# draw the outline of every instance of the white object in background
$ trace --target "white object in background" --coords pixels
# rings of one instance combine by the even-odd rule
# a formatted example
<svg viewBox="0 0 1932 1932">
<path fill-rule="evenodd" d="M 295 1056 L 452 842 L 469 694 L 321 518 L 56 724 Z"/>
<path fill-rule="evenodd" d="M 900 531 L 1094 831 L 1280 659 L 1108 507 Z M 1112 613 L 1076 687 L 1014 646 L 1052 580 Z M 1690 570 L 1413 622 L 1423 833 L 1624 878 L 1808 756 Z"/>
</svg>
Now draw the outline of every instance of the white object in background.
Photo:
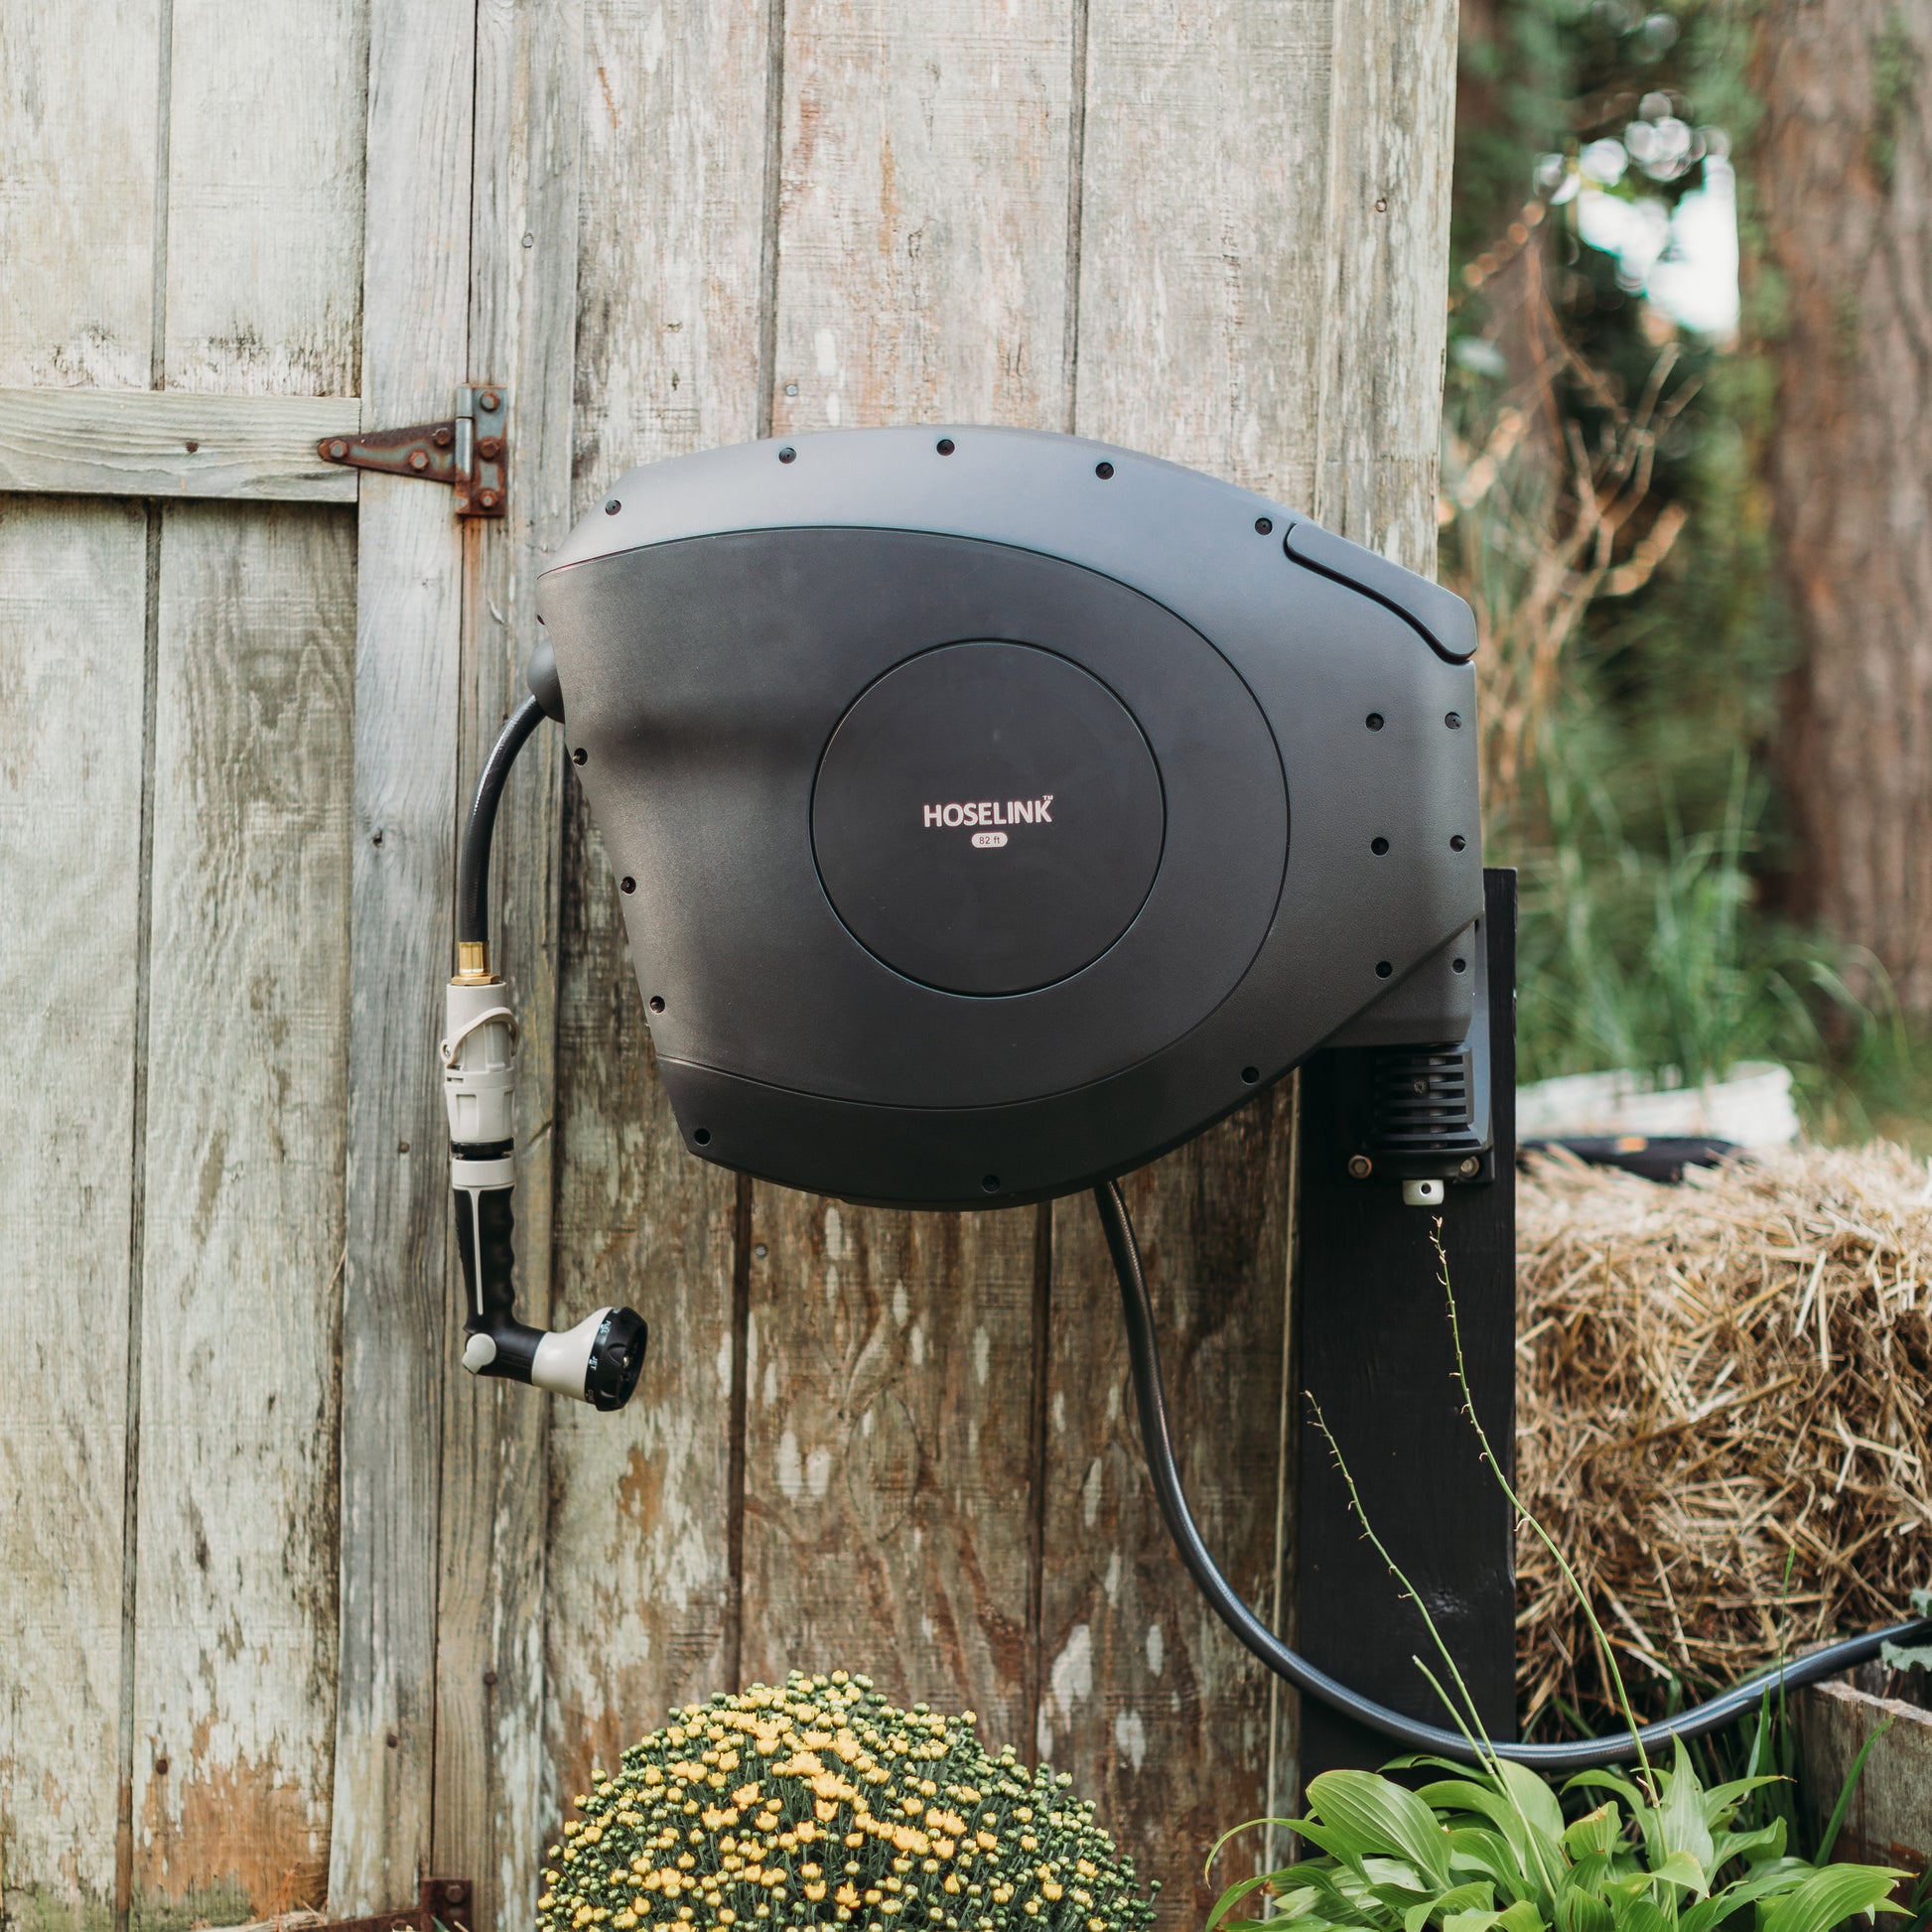
<svg viewBox="0 0 1932 1932">
<path fill-rule="evenodd" d="M 1786 1145 L 1800 1138 L 1800 1124 L 1791 1093 L 1791 1070 L 1774 1062 L 1737 1062 L 1724 1079 L 1695 1086 L 1654 1087 L 1633 1071 L 1617 1071 L 1562 1076 L 1518 1088 L 1517 1129 L 1518 1140 L 1641 1135 L 1651 1137 L 1705 1137 L 1729 1141 L 1746 1148 Z"/>
</svg>

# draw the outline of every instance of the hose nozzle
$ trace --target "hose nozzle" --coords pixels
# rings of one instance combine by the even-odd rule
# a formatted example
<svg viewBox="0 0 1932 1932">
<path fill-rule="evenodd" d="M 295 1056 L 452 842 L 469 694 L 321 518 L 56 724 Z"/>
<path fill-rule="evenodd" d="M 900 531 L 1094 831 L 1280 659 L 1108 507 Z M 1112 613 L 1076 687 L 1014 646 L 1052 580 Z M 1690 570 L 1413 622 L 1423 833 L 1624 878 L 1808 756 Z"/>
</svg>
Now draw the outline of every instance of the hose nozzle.
<svg viewBox="0 0 1932 1932">
<path fill-rule="evenodd" d="M 473 1373 L 515 1380 L 613 1412 L 625 1405 L 638 1382 L 647 1343 L 647 1325 L 633 1310 L 606 1307 L 563 1332 L 537 1329 L 517 1319 L 514 1308 L 512 1100 L 518 1031 L 503 982 L 493 978 L 472 981 L 461 974 L 449 984 L 441 1054 L 452 1139 L 452 1175 L 459 1251 L 465 1281 L 467 1341 L 462 1362 Z"/>
</svg>

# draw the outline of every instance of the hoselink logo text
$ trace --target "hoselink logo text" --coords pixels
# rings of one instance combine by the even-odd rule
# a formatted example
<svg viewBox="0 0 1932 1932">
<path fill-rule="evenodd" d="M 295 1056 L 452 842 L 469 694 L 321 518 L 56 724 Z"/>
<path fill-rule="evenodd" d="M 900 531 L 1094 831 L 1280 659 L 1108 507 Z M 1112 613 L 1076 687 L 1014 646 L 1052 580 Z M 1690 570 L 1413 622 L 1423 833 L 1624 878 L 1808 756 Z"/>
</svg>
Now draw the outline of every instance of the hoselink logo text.
<svg viewBox="0 0 1932 1932">
<path fill-rule="evenodd" d="M 1050 812 L 1054 794 L 1046 794 L 1040 797 L 1025 800 L 958 802 L 922 806 L 922 825 L 927 828 L 954 828 L 964 826 L 1007 826 L 1052 822 Z"/>
</svg>

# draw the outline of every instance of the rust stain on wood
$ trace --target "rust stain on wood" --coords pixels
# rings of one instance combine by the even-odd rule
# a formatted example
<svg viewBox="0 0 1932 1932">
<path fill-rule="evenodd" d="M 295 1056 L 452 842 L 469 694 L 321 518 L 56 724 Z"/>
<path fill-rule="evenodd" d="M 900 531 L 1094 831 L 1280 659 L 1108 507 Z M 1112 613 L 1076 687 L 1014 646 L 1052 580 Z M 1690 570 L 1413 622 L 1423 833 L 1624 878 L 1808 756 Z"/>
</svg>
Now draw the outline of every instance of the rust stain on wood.
<svg viewBox="0 0 1932 1932">
<path fill-rule="evenodd" d="M 664 1487 L 664 1471 L 661 1460 L 647 1456 L 640 1446 L 633 1446 L 629 1450 L 618 1488 L 618 1509 L 640 1530 L 648 1531 L 657 1520 Z"/>
<path fill-rule="evenodd" d="M 170 1757 L 168 1774 L 149 1780 L 142 1809 L 137 1879 L 139 1899 L 150 1903 L 227 1889 L 239 1890 L 259 1919 L 296 1908 L 321 1908 L 327 1893 L 329 1839 L 326 1803 L 318 1802 L 311 1777 L 292 1778 L 275 1759 L 243 1759 L 198 1768 L 208 1748 L 211 1725 L 200 1726 L 192 1749 Z"/>
</svg>

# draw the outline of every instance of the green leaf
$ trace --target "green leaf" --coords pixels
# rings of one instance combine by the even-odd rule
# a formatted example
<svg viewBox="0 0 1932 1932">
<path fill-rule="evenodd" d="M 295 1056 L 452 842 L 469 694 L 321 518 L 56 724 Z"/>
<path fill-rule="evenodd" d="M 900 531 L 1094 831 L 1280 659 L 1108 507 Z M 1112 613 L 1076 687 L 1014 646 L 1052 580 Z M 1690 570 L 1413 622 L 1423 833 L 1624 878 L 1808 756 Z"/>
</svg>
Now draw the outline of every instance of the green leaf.
<svg viewBox="0 0 1932 1932">
<path fill-rule="evenodd" d="M 1660 1877 L 1676 1853 L 1689 1854 L 1699 1873 L 1694 1888 L 1701 1893 L 1708 1889 L 1707 1874 L 1712 1866 L 1714 1847 L 1710 1826 L 1706 1822 L 1703 1788 L 1696 1775 L 1682 1737 L 1675 1740 L 1675 1763 L 1669 1774 L 1658 1772 L 1665 1789 L 1658 1810 L 1662 1847 L 1653 1849 L 1653 1859 L 1659 1849 L 1667 1855 L 1658 1867 Z"/>
<path fill-rule="evenodd" d="M 1741 1860 L 1749 1866 L 1768 1859 L 1781 1858 L 1785 1852 L 1788 1828 L 1784 1817 L 1777 1817 L 1764 1827 L 1745 1833 L 1721 1832 L 1716 1836 L 1712 1870 L 1714 1875 L 1734 1860 Z"/>
<path fill-rule="evenodd" d="M 1616 1914 L 1617 1932 L 1672 1932 L 1673 1917 L 1665 1913 L 1646 1892 L 1636 1892 L 1627 1897 Z"/>
<path fill-rule="evenodd" d="M 1404 1894 L 1403 1905 L 1410 1899 L 1426 1894 L 1434 1896 L 1440 1889 L 1440 1884 L 1427 1878 L 1409 1862 L 1384 1856 L 1371 1856 L 1363 1860 L 1363 1871 L 1379 1898 L 1395 1891 Z M 1396 1901 L 1387 1898 L 1393 1909 Z"/>
<path fill-rule="evenodd" d="M 1449 1836 L 1450 1864 L 1453 1869 L 1481 1872 L 1491 1878 L 1511 1900 L 1522 1897 L 1530 1887 L 1515 1851 L 1498 1831 L 1485 1827 L 1451 1827 Z"/>
<path fill-rule="evenodd" d="M 1275 1826 L 1291 1832 L 1299 1830 L 1300 1821 L 1274 1818 L 1256 1818 L 1230 1828 L 1222 1833 L 1209 1850 L 1203 1867 L 1203 1878 L 1209 1873 L 1222 1849 L 1232 1840 L 1249 1831 Z"/>
<path fill-rule="evenodd" d="M 1519 1872 L 1516 1889 L 1533 1880 L 1535 1865 L 1527 1823 L 1505 1793 L 1491 1784 L 1461 1779 L 1437 1781 L 1422 1788 L 1416 1795 L 1426 1804 L 1439 1811 L 1461 1810 L 1485 1819 L 1499 1831 L 1513 1854 Z"/>
<path fill-rule="evenodd" d="M 1289 1875 L 1286 1870 L 1270 1873 L 1250 1875 L 1232 1883 L 1220 1894 L 1207 1917 L 1206 1932 L 1215 1932 L 1226 1912 L 1261 1886 L 1283 1879 Z M 1225 1928 L 1223 1932 L 1231 1932 L 1231 1928 Z"/>
<path fill-rule="evenodd" d="M 1694 1855 L 1686 1851 L 1678 1850 L 1673 1852 L 1655 1868 L 1653 1876 L 1660 1881 L 1678 1886 L 1701 1897 L 1709 1893 L 1709 1881 L 1706 1869 Z"/>
<path fill-rule="evenodd" d="M 1614 1920 L 1610 1905 L 1587 1889 L 1567 1886 L 1559 1892 L 1556 1904 L 1556 1916 L 1559 1932 L 1613 1932 Z"/>
<path fill-rule="evenodd" d="M 1615 1879 L 1611 1855 L 1607 1852 L 1587 1852 L 1572 1863 L 1563 1879 L 1559 1890 L 1561 1896 L 1585 1896 L 1599 1900 L 1606 1900 Z"/>
<path fill-rule="evenodd" d="M 1547 1921 L 1530 1900 L 1520 1899 L 1507 1906 L 1498 1916 L 1498 1924 L 1503 1932 L 1547 1932 Z"/>
<path fill-rule="evenodd" d="M 1932 1669 L 1932 1644 L 1901 1645 L 1886 1639 L 1881 1645 L 1880 1660 L 1886 1667 L 1896 1670 L 1904 1670 L 1916 1668 Z"/>
<path fill-rule="evenodd" d="M 1805 1860 L 1777 1858 L 1755 1865 L 1746 1876 L 1724 1888 L 1680 1915 L 1679 1932 L 1709 1932 L 1745 1906 L 1790 1890 L 1814 1868 Z"/>
<path fill-rule="evenodd" d="M 1606 1801 L 1602 1806 L 1572 1823 L 1562 1834 L 1562 1843 L 1574 1859 L 1589 1852 L 1609 1854 L 1619 1842 L 1622 1830 L 1622 1816 L 1614 1801 Z"/>
<path fill-rule="evenodd" d="M 1865 1864 L 1830 1864 L 1814 1870 L 1769 1909 L 1762 1919 L 1762 1932 L 1830 1932 L 1856 1913 L 1876 1910 L 1898 1912 L 1902 1909 L 1890 1901 L 1893 1887 L 1909 1873 Z"/>
<path fill-rule="evenodd" d="M 1413 1906 L 1404 1915 L 1404 1932 L 1422 1932 L 1433 1918 L 1449 1913 L 1492 1909 L 1494 1905 L 1494 1887 L 1485 1881 L 1473 1881 L 1454 1886 Z"/>
<path fill-rule="evenodd" d="M 1628 1809 L 1633 1815 L 1647 1806 L 1648 1800 L 1631 1781 L 1613 1772 L 1603 1769 L 1591 1769 L 1576 1774 L 1564 1786 L 1566 1792 L 1581 1788 L 1609 1790 L 1623 1798 Z"/>
<path fill-rule="evenodd" d="M 1311 1805 L 1324 1821 L 1360 1844 L 1361 1854 L 1394 1852 L 1410 1861 L 1442 1885 L 1450 1883 L 1446 1833 L 1431 1808 L 1414 1793 L 1377 1774 L 1353 1770 L 1322 1772 L 1307 1788 Z"/>
<path fill-rule="evenodd" d="M 1358 1835 L 1347 1829 L 1311 1818 L 1299 1821 L 1295 1829 L 1305 1841 L 1359 1872 L 1363 1854 Z"/>
<path fill-rule="evenodd" d="M 1817 1853 L 1817 1863 L 1822 1865 L 1829 1861 L 1869 1752 L 1878 1740 L 1896 1721 L 1888 1715 L 1863 1743 L 1850 1769 L 1820 1841 Z"/>
<path fill-rule="evenodd" d="M 1509 1795 L 1533 1829 L 1553 1847 L 1562 1839 L 1564 1823 L 1560 1802 L 1544 1778 L 1526 1766 L 1501 1759 L 1493 1768 L 1506 1787 Z"/>
<path fill-rule="evenodd" d="M 1706 1824 L 1714 1834 L 1732 1817 L 1743 1800 L 1751 1791 L 1785 1781 L 1777 1775 L 1757 1775 L 1732 1780 L 1707 1789 L 1703 1795 L 1703 1807 Z"/>
</svg>

